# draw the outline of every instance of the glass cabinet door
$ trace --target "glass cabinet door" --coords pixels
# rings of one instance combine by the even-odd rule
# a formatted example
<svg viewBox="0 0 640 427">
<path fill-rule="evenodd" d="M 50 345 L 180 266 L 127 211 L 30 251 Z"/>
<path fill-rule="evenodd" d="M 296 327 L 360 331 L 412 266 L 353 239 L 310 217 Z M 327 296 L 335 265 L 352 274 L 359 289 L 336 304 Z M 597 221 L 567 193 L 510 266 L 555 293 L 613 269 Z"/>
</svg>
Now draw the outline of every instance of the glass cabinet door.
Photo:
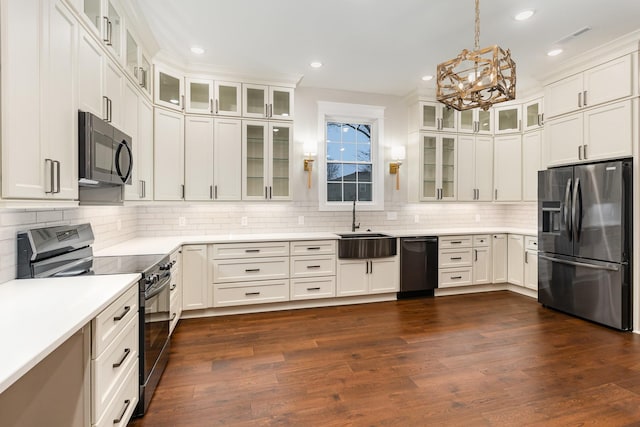
<svg viewBox="0 0 640 427">
<path fill-rule="evenodd" d="M 240 104 L 241 96 L 241 83 L 231 82 L 215 81 L 215 97 L 214 114 L 230 116 L 240 116 L 241 112 Z"/>
<path fill-rule="evenodd" d="M 107 26 L 107 30 L 106 34 L 108 39 L 107 44 L 109 46 L 115 51 L 116 57 L 120 58 L 121 52 L 121 32 L 123 28 L 120 15 L 114 7 L 110 1 L 108 7 L 108 12 L 107 16 L 108 20 Z"/>
<path fill-rule="evenodd" d="M 270 101 L 269 110 L 269 117 L 276 119 L 293 120 L 293 88 L 269 87 L 269 94 Z"/>
<path fill-rule="evenodd" d="M 207 80 L 186 79 L 186 95 L 185 108 L 187 112 L 209 114 L 213 113 L 213 81 Z"/>
<path fill-rule="evenodd" d="M 496 128 L 495 133 L 498 134 L 518 132 L 521 130 L 521 110 L 519 105 L 514 106 L 500 107 L 495 109 L 496 119 Z"/>
<path fill-rule="evenodd" d="M 151 72 L 150 74 L 151 68 L 150 61 L 143 55 L 141 55 L 141 64 L 138 73 L 138 81 L 140 86 L 150 95 L 151 93 Z"/>
<path fill-rule="evenodd" d="M 479 109 L 481 110 L 477 110 L 476 133 L 492 134 L 492 110 L 486 110 Z"/>
<path fill-rule="evenodd" d="M 476 132 L 475 128 L 476 128 L 475 114 L 475 110 L 465 110 L 460 112 L 459 119 L 460 119 L 459 128 L 460 132 L 468 133 L 472 133 Z"/>
<path fill-rule="evenodd" d="M 542 126 L 542 100 L 538 99 L 524 105 L 524 131 L 538 128 Z"/>
<path fill-rule="evenodd" d="M 437 181 L 436 168 L 437 152 L 437 142 L 435 136 L 427 135 L 422 137 L 423 165 L 423 174 L 422 179 L 423 183 L 422 194 L 422 199 L 431 199 L 436 197 Z"/>
<path fill-rule="evenodd" d="M 436 104 L 424 103 L 420 103 L 420 108 L 421 126 L 420 124 L 421 129 L 432 130 L 438 130 L 438 123 L 437 108 Z"/>
<path fill-rule="evenodd" d="M 267 135 L 268 126 L 267 123 L 251 122 L 243 122 L 244 132 L 243 131 L 244 166 L 243 170 L 244 180 L 244 186 L 243 191 L 244 199 L 265 199 L 268 197 L 266 181 Z"/>
<path fill-rule="evenodd" d="M 444 130 L 453 131 L 457 130 L 456 121 L 456 110 L 447 106 L 441 105 L 440 108 L 441 115 L 440 126 L 440 130 Z"/>
<path fill-rule="evenodd" d="M 88 20 L 93 26 L 97 34 L 101 34 L 103 21 L 103 16 L 101 6 L 101 0 L 84 0 L 83 7 L 83 11 L 86 16 Z"/>
<path fill-rule="evenodd" d="M 251 117 L 262 118 L 267 117 L 268 99 L 268 90 L 267 86 L 246 84 L 243 84 L 243 117 Z"/>
<path fill-rule="evenodd" d="M 156 68 L 155 88 L 155 103 L 176 110 L 182 110 L 184 107 L 184 92 L 182 75 L 165 70 Z"/>
<path fill-rule="evenodd" d="M 126 32 L 126 68 L 130 75 L 135 76 L 139 81 L 138 56 L 138 46 L 136 41 L 128 30 Z"/>
<path fill-rule="evenodd" d="M 441 192 L 440 199 L 455 198 L 455 184 L 456 172 L 455 168 L 456 162 L 456 141 L 455 137 L 442 137 L 441 171 Z"/>
<path fill-rule="evenodd" d="M 269 199 L 286 199 L 290 197 L 290 159 L 292 136 L 292 130 L 291 125 L 285 124 L 270 124 L 270 134 L 272 138 L 271 153 L 271 185 L 269 189 Z"/>
</svg>

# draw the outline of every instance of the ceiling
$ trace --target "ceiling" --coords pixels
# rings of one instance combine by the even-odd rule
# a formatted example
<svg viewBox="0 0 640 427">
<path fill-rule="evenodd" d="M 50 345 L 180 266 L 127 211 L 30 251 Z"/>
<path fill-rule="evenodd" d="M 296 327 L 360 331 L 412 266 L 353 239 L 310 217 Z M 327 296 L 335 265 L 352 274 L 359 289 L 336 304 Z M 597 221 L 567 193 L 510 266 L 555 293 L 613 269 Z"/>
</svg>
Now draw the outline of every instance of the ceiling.
<svg viewBox="0 0 640 427">
<path fill-rule="evenodd" d="M 186 67 L 260 77 L 265 80 L 300 79 L 299 86 L 348 90 L 383 94 L 404 95 L 421 87 L 436 87 L 434 82 L 422 83 L 421 76 L 435 73 L 437 64 L 454 57 L 464 48 L 472 49 L 474 41 L 474 0 L 220 0 L 131 0 L 139 15 L 143 15 L 163 54 Z M 510 49 L 517 64 L 518 90 L 539 85 L 536 77 L 550 72 L 557 63 L 640 28 L 640 0 L 485 0 L 480 3 L 480 47 L 496 44 Z M 587 26 L 592 28 L 583 34 L 560 43 L 565 52 L 555 57 L 547 57 L 546 52 L 573 33 Z M 524 9 L 533 9 L 537 12 L 528 21 L 515 21 L 514 15 Z M 205 53 L 198 56 L 189 51 L 195 45 L 205 48 Z M 311 69 L 311 61 L 321 61 L 324 65 L 319 69 Z"/>
</svg>

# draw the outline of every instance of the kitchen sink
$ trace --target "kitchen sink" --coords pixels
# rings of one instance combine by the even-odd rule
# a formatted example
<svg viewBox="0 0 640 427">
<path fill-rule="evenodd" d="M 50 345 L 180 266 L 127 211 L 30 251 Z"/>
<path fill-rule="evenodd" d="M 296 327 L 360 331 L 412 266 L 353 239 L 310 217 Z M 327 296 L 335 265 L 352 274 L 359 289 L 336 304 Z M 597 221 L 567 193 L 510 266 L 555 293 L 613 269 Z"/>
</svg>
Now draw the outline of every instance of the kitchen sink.
<svg viewBox="0 0 640 427">
<path fill-rule="evenodd" d="M 341 238 L 338 242 L 338 256 L 342 259 L 368 259 L 395 256 L 397 252 L 397 238 L 381 233 L 346 233 L 344 234 L 338 234 Z"/>
</svg>

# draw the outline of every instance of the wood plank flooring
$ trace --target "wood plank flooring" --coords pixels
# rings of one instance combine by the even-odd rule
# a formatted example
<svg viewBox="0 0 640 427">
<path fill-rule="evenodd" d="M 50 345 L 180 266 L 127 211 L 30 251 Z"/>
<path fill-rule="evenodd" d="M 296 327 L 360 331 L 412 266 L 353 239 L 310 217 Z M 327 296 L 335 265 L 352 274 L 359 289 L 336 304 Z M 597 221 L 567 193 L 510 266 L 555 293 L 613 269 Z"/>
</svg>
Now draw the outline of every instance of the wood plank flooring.
<svg viewBox="0 0 640 427">
<path fill-rule="evenodd" d="M 569 426 L 588 425 L 611 426 L 640 425 L 640 335 L 619 332 L 541 307 L 535 300 L 506 291 L 480 294 L 406 300 L 393 302 L 187 320 L 181 320 L 173 336 L 169 363 L 145 417 L 133 421 L 130 426 L 314 426 Z"/>
</svg>

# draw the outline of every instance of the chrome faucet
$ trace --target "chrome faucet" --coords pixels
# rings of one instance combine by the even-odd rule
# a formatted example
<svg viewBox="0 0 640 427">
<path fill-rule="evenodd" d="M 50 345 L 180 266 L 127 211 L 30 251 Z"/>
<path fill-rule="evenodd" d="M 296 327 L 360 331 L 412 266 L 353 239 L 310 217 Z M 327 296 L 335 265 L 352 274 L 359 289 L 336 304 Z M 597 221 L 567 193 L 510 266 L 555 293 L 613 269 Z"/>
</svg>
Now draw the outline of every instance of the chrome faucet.
<svg viewBox="0 0 640 427">
<path fill-rule="evenodd" d="M 356 218 L 356 210 L 355 212 L 356 205 L 356 201 L 355 198 L 353 202 L 352 221 L 352 227 L 351 231 L 354 232 L 358 229 L 360 228 L 360 223 L 357 224 L 357 226 L 355 222 Z"/>
</svg>

